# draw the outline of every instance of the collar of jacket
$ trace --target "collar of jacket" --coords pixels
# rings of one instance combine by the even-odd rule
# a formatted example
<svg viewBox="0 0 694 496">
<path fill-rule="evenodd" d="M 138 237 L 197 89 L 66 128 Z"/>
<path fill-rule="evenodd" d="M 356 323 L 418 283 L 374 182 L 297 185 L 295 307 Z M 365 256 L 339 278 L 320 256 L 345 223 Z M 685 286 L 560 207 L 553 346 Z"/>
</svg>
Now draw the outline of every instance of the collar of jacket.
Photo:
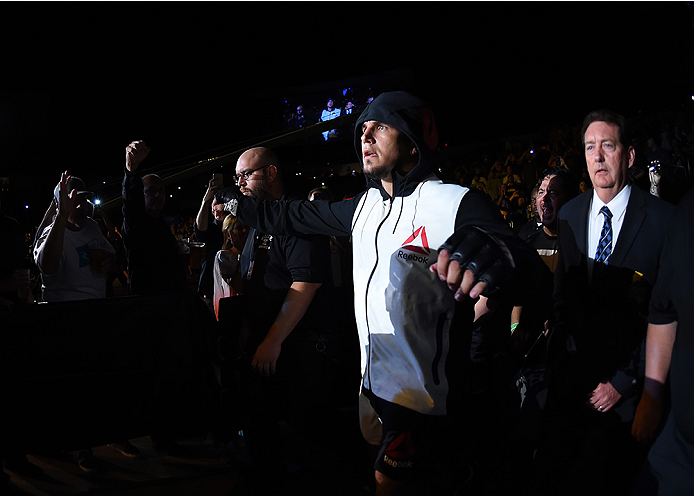
<svg viewBox="0 0 694 496">
<path fill-rule="evenodd" d="M 429 176 L 432 172 L 431 167 L 426 167 L 421 161 L 410 171 L 407 174 L 403 175 L 396 171 L 392 171 L 393 181 L 393 197 L 405 197 L 411 194 L 423 180 Z M 384 201 L 392 198 L 390 196 L 383 187 L 380 180 L 367 179 L 367 187 L 378 189 Z"/>
</svg>

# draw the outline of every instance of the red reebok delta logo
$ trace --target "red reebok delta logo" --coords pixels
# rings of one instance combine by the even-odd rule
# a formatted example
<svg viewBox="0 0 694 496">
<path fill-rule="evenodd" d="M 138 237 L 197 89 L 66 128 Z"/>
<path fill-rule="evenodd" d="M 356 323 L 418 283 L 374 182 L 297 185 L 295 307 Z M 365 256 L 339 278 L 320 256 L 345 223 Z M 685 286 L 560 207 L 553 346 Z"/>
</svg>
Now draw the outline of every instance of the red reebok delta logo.
<svg viewBox="0 0 694 496">
<path fill-rule="evenodd" d="M 429 255 L 431 251 L 428 243 L 425 226 L 421 226 L 402 244 L 402 248 L 406 249 L 413 252 L 422 254 Z M 413 244 L 415 240 L 419 240 L 417 244 Z"/>
<path fill-rule="evenodd" d="M 415 448 L 411 438 L 410 432 L 406 431 L 401 434 L 394 440 L 390 444 L 386 449 L 383 458 L 383 462 L 396 469 L 411 469 L 414 467 L 415 459 Z"/>
</svg>

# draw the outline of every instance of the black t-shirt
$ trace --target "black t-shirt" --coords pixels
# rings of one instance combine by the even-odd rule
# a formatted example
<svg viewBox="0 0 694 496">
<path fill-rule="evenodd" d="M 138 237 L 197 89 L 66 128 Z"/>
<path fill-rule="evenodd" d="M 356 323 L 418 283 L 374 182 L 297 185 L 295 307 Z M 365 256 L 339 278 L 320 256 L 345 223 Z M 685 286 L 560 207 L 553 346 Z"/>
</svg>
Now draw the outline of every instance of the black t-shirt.
<svg viewBox="0 0 694 496">
<path fill-rule="evenodd" d="M 277 236 L 258 232 L 251 228 L 241 256 L 241 262 L 243 293 L 247 301 L 246 316 L 256 337 L 262 339 L 278 315 L 287 293 L 293 282 L 323 283 L 303 318 L 292 332 L 292 336 L 317 325 L 324 317 L 324 294 L 331 285 L 329 239 L 325 236 Z"/>
<path fill-rule="evenodd" d="M 559 246 L 558 237 L 548 235 L 542 227 L 541 227 L 526 238 L 526 242 L 535 248 L 540 256 L 552 272 L 554 272 L 556 268 L 558 260 L 558 250 Z"/>
<path fill-rule="evenodd" d="M 126 171 L 123 183 L 123 223 L 122 228 L 124 245 L 127 253 L 130 276 L 130 290 L 133 294 L 142 295 L 165 294 L 186 291 L 186 268 L 178 251 L 178 244 L 169 227 L 161 218 L 154 218 L 145 212 L 144 188 L 140 174 Z"/>
</svg>

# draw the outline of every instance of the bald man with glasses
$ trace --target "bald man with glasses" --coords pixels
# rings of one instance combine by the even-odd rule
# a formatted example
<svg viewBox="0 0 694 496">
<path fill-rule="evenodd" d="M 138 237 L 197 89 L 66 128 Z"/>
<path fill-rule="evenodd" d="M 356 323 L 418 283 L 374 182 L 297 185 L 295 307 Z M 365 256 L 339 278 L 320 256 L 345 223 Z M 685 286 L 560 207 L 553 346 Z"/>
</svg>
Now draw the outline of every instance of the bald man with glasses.
<svg viewBox="0 0 694 496">
<path fill-rule="evenodd" d="M 248 339 L 239 362 L 237 376 L 242 400 L 241 419 L 244 437 L 256 469 L 262 470 L 260 479 L 270 484 L 282 484 L 285 475 L 278 444 L 281 437 L 277 421 L 284 418 L 301 432 L 330 432 L 327 427 L 319 427 L 321 417 L 329 421 L 320 384 L 328 384 L 324 380 L 330 373 L 324 368 L 324 356 L 319 356 L 310 344 L 318 333 L 330 333 L 330 326 L 336 319 L 327 317 L 326 293 L 331 288 L 329 237 L 315 235 L 297 236 L 271 235 L 252 228 L 249 234 L 241 256 L 244 303 L 243 313 Z M 247 150 L 238 159 L 234 181 L 243 195 L 258 199 L 285 200 L 293 198 L 285 190 L 277 155 L 271 149 L 258 147 Z M 276 416 L 277 405 L 289 405 L 280 415 L 292 412 L 289 418 Z"/>
</svg>

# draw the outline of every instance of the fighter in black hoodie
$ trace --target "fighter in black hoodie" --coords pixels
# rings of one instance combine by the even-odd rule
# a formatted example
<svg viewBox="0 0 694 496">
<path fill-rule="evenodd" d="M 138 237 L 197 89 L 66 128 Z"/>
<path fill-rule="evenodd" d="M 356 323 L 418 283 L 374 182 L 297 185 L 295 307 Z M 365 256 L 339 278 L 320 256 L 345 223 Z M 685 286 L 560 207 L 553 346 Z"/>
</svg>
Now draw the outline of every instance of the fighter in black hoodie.
<svg viewBox="0 0 694 496">
<path fill-rule="evenodd" d="M 427 450 L 432 448 L 431 427 L 451 412 L 454 403 L 460 400 L 460 389 L 452 389 L 461 378 L 460 360 L 467 360 L 475 299 L 467 297 L 476 282 L 475 292 L 521 295 L 515 283 L 527 282 L 536 252 L 516 238 L 488 197 L 460 185 L 443 183 L 435 173 L 438 134 L 432 111 L 424 102 L 405 92 L 383 93 L 367 106 L 355 125 L 355 147 L 368 180 L 367 189 L 352 199 L 337 202 L 321 201 L 266 202 L 241 196 L 231 187 L 218 193 L 218 200 L 244 223 L 273 234 L 351 235 L 356 318 L 361 346 L 362 394 L 368 396 L 383 425 L 383 440 L 375 468 L 377 484 L 397 490 L 430 459 Z M 462 341 L 461 353 L 448 364 L 451 341 Z M 457 267 L 471 270 L 463 281 Z M 515 298 L 514 304 L 522 304 L 522 299 Z M 449 264 L 450 256 L 459 263 Z"/>
</svg>

